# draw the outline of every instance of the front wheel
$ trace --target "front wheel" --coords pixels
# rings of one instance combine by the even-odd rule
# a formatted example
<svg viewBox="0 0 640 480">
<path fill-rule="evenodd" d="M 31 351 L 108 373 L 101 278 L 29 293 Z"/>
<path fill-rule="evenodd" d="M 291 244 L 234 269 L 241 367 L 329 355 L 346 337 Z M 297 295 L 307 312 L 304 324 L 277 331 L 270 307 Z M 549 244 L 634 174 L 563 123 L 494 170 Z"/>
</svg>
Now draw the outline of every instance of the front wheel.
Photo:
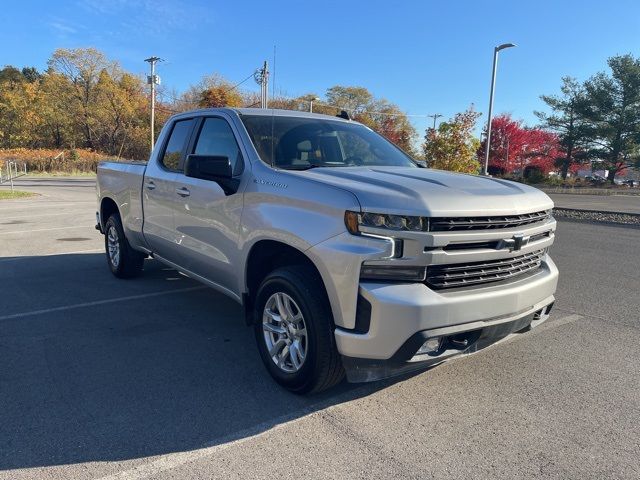
<svg viewBox="0 0 640 480">
<path fill-rule="evenodd" d="M 319 392 L 335 385 L 343 379 L 344 372 L 335 343 L 331 310 L 323 285 L 316 272 L 312 268 L 304 266 L 292 266 L 278 269 L 267 276 L 260 286 L 256 297 L 255 324 L 255 335 L 261 357 L 265 366 L 275 381 L 292 392 L 299 393 Z"/>
<path fill-rule="evenodd" d="M 130 278 L 138 275 L 142 272 L 145 255 L 131 248 L 125 236 L 119 215 L 113 214 L 109 218 L 105 224 L 105 248 L 108 266 L 113 274 L 119 278 Z"/>
</svg>

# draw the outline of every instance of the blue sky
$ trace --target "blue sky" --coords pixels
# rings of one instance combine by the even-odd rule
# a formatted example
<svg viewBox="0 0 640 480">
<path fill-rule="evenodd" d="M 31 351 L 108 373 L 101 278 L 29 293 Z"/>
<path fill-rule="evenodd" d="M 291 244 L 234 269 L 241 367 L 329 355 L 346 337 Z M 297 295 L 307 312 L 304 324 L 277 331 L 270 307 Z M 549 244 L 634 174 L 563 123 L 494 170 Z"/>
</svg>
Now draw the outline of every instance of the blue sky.
<svg viewBox="0 0 640 480">
<path fill-rule="evenodd" d="M 312 92 L 321 93 L 334 84 L 367 86 L 378 97 L 386 98 L 415 116 L 440 112 L 447 117 L 473 103 L 481 113 L 487 110 L 493 46 L 507 41 L 519 46 L 501 53 L 494 112 L 507 112 L 534 125 L 533 110 L 544 108 L 538 95 L 557 92 L 563 74 L 583 79 L 606 67 L 606 57 L 622 53 L 640 54 L 640 2 L 629 0 L 591 1 L 395 1 L 265 1 L 110 0 L 28 1 L 4 3 L 0 39 L 4 47 L 0 63 L 43 68 L 55 48 L 96 47 L 134 73 L 145 74 L 147 66 L 142 60 L 153 54 L 168 60 L 158 68 L 165 88 L 181 91 L 207 73 L 218 72 L 233 82 L 241 81 L 266 59 L 272 62 L 273 46 L 277 44 L 276 90 L 291 96 Z M 422 131 L 431 120 L 413 116 L 414 125 Z M 247 86 L 257 89 L 257 85 L 247 82 Z"/>
</svg>

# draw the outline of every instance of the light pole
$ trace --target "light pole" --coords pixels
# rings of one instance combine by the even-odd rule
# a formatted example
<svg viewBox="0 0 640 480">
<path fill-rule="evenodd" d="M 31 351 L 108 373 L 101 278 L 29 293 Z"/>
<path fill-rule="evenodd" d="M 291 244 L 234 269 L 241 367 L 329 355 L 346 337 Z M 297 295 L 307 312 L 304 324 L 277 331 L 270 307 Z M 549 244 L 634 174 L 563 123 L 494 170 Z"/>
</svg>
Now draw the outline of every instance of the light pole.
<svg viewBox="0 0 640 480">
<path fill-rule="evenodd" d="M 316 96 L 311 96 L 313 97 L 309 97 L 309 112 L 312 113 L 313 111 L 313 102 L 315 101 L 319 101 L 320 99 L 320 98 Z"/>
<path fill-rule="evenodd" d="M 427 116 L 431 118 L 433 118 L 433 129 L 435 132 L 436 128 L 436 122 L 437 118 L 444 116 L 441 114 L 435 113 L 437 114 L 427 115 Z"/>
<path fill-rule="evenodd" d="M 147 79 L 147 83 L 150 84 L 151 94 L 151 108 L 150 131 L 151 129 L 150 137 L 151 151 L 153 151 L 154 144 L 155 138 L 154 132 L 155 120 L 155 86 L 160 84 L 160 79 L 155 73 L 155 66 L 157 62 L 163 60 L 157 56 L 152 56 L 144 60 L 150 64 L 151 72 Z"/>
<path fill-rule="evenodd" d="M 495 83 L 497 68 L 498 52 L 507 48 L 515 47 L 516 45 L 512 43 L 506 43 L 495 47 L 494 49 L 493 64 L 493 69 L 491 85 L 490 96 L 487 125 L 487 129 L 485 150 L 484 175 L 488 175 L 488 167 L 490 148 L 492 114 L 494 93 L 495 91 Z"/>
</svg>

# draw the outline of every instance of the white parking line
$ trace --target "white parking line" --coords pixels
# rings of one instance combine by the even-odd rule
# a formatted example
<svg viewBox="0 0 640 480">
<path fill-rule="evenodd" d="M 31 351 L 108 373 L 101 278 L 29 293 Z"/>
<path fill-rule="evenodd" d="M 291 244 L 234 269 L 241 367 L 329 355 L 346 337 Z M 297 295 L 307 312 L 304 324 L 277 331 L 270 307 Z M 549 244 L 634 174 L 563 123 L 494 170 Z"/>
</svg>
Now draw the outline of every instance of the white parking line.
<svg viewBox="0 0 640 480">
<path fill-rule="evenodd" d="M 59 252 L 47 254 L 40 254 L 28 256 L 13 257 L 7 258 L 0 258 L 0 263 L 4 263 L 9 262 L 25 260 L 31 260 L 43 257 L 53 256 L 68 255 L 86 253 L 97 253 L 104 252 L 103 248 L 98 249 L 94 249 L 80 250 L 65 252 Z"/>
<path fill-rule="evenodd" d="M 183 452 L 172 453 L 161 455 L 141 465 L 101 477 L 99 480 L 138 480 L 148 478 L 156 478 L 159 474 L 169 471 L 186 464 L 209 457 L 217 452 L 246 442 L 275 431 L 303 420 L 321 409 L 324 414 L 340 408 L 344 405 L 337 396 L 332 405 L 323 408 L 325 402 L 321 401 L 292 414 L 288 414 L 237 432 L 219 438 L 210 442 L 199 449 Z M 532 332 L 540 331 L 545 326 L 551 328 L 575 321 L 585 317 L 578 315 L 570 315 L 559 318 L 550 323 L 546 322 L 539 327 L 533 329 Z M 472 354 L 468 356 L 458 357 L 458 359 L 471 358 Z M 366 384 L 363 384 L 362 389 L 367 389 Z M 358 397 L 352 393 L 352 397 Z M 512 339 L 517 337 L 506 337 Z"/>
<path fill-rule="evenodd" d="M 78 226 L 74 226 L 60 227 L 40 229 L 23 230 L 3 232 L 0 232 L 0 235 L 5 234 L 11 234 L 26 233 L 37 232 L 50 231 L 67 229 L 90 228 L 94 228 L 96 225 L 88 225 L 90 226 L 83 225 Z"/>
<path fill-rule="evenodd" d="M 302 421 L 321 410 L 324 414 L 344 407 L 344 402 L 353 397 L 357 397 L 357 392 L 369 388 L 367 384 L 363 384 L 362 386 L 348 393 L 339 395 L 333 399 L 333 405 L 328 405 L 326 399 L 307 406 L 293 413 L 286 414 L 240 431 L 221 437 L 196 450 L 166 454 L 156 457 L 148 462 L 135 467 L 101 477 L 98 480 L 136 480 L 148 478 L 156 478 L 159 474 L 210 456 L 219 451 L 225 450 L 234 446 L 245 443 L 268 433 L 274 432 Z"/>
<path fill-rule="evenodd" d="M 55 312 L 72 310 L 82 308 L 127 301 L 161 296 L 198 290 L 201 290 L 207 288 L 206 286 L 197 286 L 195 287 L 191 287 L 179 289 L 148 293 L 109 299 L 64 306 L 18 313 L 0 316 L 0 321 L 39 315 Z"/>
<path fill-rule="evenodd" d="M 39 208 L 50 207 L 55 208 L 65 206 L 72 206 L 82 204 L 96 204 L 96 201 L 87 201 L 67 202 L 59 203 L 56 201 L 52 201 L 48 199 L 42 199 L 37 201 L 33 200 L 27 200 L 17 201 L 13 200 L 9 203 L 1 206 L 6 208 L 0 208 L 0 211 L 8 211 L 12 210 L 11 206 L 19 205 L 22 207 L 35 207 Z"/>
<path fill-rule="evenodd" d="M 37 215 L 30 214 L 26 214 L 10 217 L 2 217 L 0 220 L 6 220 L 23 219 L 28 220 L 34 218 L 44 217 L 59 216 L 67 215 L 70 216 L 74 216 L 79 213 L 75 211 L 68 211 L 60 213 L 36 214 Z M 93 217 L 96 215 L 90 215 Z"/>
<path fill-rule="evenodd" d="M 565 325 L 573 322 L 585 319 L 584 315 L 576 314 L 572 314 L 563 316 L 559 318 L 553 318 L 553 313 L 551 319 L 545 322 L 536 328 L 531 331 L 531 333 L 541 332 L 550 329 Z"/>
</svg>

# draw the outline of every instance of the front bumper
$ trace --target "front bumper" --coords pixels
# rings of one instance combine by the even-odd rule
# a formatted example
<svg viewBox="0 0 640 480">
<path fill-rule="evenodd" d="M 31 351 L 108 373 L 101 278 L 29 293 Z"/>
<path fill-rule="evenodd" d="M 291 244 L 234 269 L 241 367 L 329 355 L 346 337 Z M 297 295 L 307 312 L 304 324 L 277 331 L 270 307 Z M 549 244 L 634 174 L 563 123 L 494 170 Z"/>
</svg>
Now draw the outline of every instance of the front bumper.
<svg viewBox="0 0 640 480">
<path fill-rule="evenodd" d="M 362 282 L 359 287 L 359 295 L 370 304 L 369 325 L 366 334 L 338 327 L 335 334 L 338 349 L 343 356 L 346 370 L 350 381 L 366 381 L 385 377 L 418 366 L 428 366 L 462 353 L 470 353 L 493 343 L 512 333 L 536 326 L 547 319 L 557 285 L 558 271 L 552 260 L 546 255 L 541 267 L 536 273 L 505 284 L 496 283 L 479 288 L 455 291 L 437 292 L 422 284 L 388 284 L 372 282 Z M 415 353 L 427 338 L 439 336 L 449 337 L 463 334 L 476 331 L 475 340 L 464 348 L 449 351 L 433 357 L 416 358 Z"/>
</svg>

